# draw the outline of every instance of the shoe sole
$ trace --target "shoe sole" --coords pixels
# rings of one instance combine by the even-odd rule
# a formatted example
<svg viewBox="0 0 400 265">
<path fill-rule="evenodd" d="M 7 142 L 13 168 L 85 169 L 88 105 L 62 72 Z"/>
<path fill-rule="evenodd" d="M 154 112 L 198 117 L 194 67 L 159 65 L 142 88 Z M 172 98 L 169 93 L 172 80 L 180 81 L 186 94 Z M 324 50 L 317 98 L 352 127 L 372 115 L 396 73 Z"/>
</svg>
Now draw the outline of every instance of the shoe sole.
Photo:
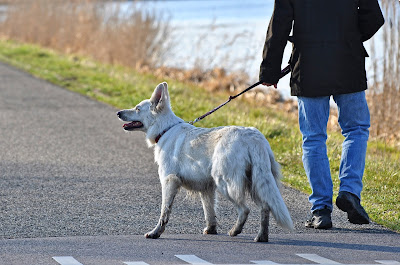
<svg viewBox="0 0 400 265">
<path fill-rule="evenodd" d="M 343 199 L 337 198 L 336 203 L 337 207 L 341 210 L 345 212 L 347 212 L 350 223 L 357 224 L 369 224 L 369 219 L 367 214 L 357 210 L 357 209 L 352 203 L 348 201 Z M 367 215 L 367 217 L 364 216 Z"/>
<path fill-rule="evenodd" d="M 333 227 L 332 222 L 324 226 L 314 225 L 313 225 L 311 221 L 306 221 L 305 226 L 307 228 L 322 229 L 327 230 L 325 229 L 329 229 Z"/>
</svg>

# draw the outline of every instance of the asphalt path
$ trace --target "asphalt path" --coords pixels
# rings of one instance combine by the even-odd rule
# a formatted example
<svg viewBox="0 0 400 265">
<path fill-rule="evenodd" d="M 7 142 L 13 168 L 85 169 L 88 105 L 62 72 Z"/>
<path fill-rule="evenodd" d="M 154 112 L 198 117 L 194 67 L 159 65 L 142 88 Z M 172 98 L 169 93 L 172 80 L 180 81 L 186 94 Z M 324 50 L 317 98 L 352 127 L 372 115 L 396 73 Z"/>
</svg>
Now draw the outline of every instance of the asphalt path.
<svg viewBox="0 0 400 265">
<path fill-rule="evenodd" d="M 400 261 L 400 235 L 374 223 L 360 226 L 347 223 L 346 214 L 335 208 L 332 217 L 335 228 L 325 231 L 304 228 L 304 223 L 310 207 L 305 194 L 284 186 L 282 194 L 295 223 L 295 232 L 282 231 L 271 218 L 270 243 L 260 244 L 251 242 L 259 227 L 259 214 L 254 204 L 250 204 L 251 212 L 242 234 L 235 239 L 225 235 L 236 221 L 236 213 L 230 204 L 220 196 L 218 214 L 218 229 L 220 236 L 204 236 L 200 234 L 205 225 L 201 204 L 198 199 L 189 198 L 183 190 L 178 194 L 166 231 L 159 240 L 144 239 L 142 235 L 152 229 L 158 220 L 161 200 L 161 190 L 152 151 L 147 147 L 142 133 L 125 133 L 116 115 L 117 109 L 59 87 L 8 66 L 0 62 L 0 264 L 61 264 L 54 257 L 73 257 L 82 263 L 67 263 L 63 264 L 122 264 L 127 261 L 140 262 L 130 264 L 188 264 L 174 255 L 183 254 L 201 256 L 209 261 L 222 264 L 235 263 L 248 263 L 255 260 L 272 260 L 277 263 L 308 263 L 298 253 L 314 253 L 333 261 L 342 263 L 375 264 L 374 260 L 387 260 Z"/>
</svg>

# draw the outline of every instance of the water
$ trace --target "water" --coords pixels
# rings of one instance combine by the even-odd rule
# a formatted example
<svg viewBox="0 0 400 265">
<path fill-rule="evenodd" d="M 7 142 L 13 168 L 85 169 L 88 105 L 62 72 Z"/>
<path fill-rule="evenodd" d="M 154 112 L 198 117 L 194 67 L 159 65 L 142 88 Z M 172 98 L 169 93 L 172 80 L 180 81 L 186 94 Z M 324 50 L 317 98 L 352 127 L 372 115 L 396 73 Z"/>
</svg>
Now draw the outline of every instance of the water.
<svg viewBox="0 0 400 265">
<path fill-rule="evenodd" d="M 210 69 L 216 67 L 222 67 L 230 71 L 244 71 L 249 75 L 252 82 L 258 81 L 259 68 L 262 57 L 262 50 L 269 21 L 273 10 L 274 0 L 249 0 L 245 1 L 235 0 L 176 0 L 174 1 L 147 1 L 139 2 L 139 6 L 147 10 L 154 11 L 170 22 L 173 28 L 173 45 L 172 54 L 167 62 L 162 63 L 166 65 L 185 68 L 200 67 L 204 69 Z M 287 76 L 279 82 L 278 87 L 284 96 L 289 96 L 289 77 Z M 290 48 L 288 44 L 284 57 L 282 67 L 286 66 L 290 56 Z M 122 10 L 127 9 L 134 2 L 126 2 L 121 4 Z"/>
<path fill-rule="evenodd" d="M 228 1 L 226 0 L 193 0 L 183 1 L 176 0 L 174 1 L 146 1 L 146 5 L 157 10 L 161 10 L 172 16 L 175 21 L 198 21 L 209 22 L 210 19 L 218 18 L 218 20 L 232 22 L 238 24 L 252 20 L 264 20 L 265 23 L 266 12 L 270 14 L 272 11 L 274 0 L 249 0 L 245 1 L 233 0 Z"/>
</svg>

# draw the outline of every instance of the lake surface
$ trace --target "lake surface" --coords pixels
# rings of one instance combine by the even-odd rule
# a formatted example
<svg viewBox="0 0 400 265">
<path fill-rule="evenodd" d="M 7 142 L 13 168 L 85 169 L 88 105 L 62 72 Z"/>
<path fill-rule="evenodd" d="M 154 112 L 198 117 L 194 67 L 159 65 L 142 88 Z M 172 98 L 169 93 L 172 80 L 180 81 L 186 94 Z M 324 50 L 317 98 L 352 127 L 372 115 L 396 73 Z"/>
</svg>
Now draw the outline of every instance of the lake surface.
<svg viewBox="0 0 400 265">
<path fill-rule="evenodd" d="M 258 81 L 259 67 L 261 62 L 263 46 L 268 25 L 273 10 L 274 0 L 249 0 L 245 1 L 235 0 L 188 0 L 176 0 L 174 1 L 143 1 L 138 3 L 142 8 L 162 14 L 162 17 L 168 20 L 174 29 L 173 34 L 173 47 L 172 54 L 166 65 L 187 68 L 198 66 L 204 69 L 222 67 L 230 71 L 244 70 L 250 77 L 252 82 Z M 278 87 L 285 96 L 289 96 L 289 77 L 287 76 L 279 82 Z M 288 44 L 284 57 L 283 66 L 289 59 L 291 49 Z M 133 2 L 120 3 L 122 10 L 129 9 Z"/>
</svg>

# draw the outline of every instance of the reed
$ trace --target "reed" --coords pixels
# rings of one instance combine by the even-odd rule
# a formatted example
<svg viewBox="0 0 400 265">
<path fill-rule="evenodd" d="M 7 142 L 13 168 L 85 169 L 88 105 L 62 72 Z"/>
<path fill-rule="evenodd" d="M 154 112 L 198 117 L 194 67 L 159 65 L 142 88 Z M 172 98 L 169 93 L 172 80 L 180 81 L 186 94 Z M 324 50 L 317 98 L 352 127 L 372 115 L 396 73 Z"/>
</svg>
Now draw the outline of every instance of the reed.
<svg viewBox="0 0 400 265">
<path fill-rule="evenodd" d="M 92 0 L 81 1 L 77 0 L 60 1 L 50 0 L 37 0 L 33 1 L 23 0 L 16 0 L 9 4 L 5 19 L 0 25 L 0 32 L 3 37 L 20 41 L 37 44 L 64 52 L 86 55 L 103 62 L 115 64 L 122 64 L 127 66 L 136 67 L 146 65 L 155 66 L 168 52 L 170 46 L 167 40 L 171 30 L 168 22 L 159 14 L 139 10 L 134 2 L 127 6 L 127 10 L 120 10 L 120 5 L 102 1 Z"/>
<path fill-rule="evenodd" d="M 369 103 L 371 115 L 371 136 L 377 138 L 381 139 L 389 143 L 394 143 L 400 146 L 400 5 L 398 1 L 388 0 L 382 0 L 381 3 L 385 18 L 385 24 L 378 35 L 372 38 L 370 50 L 372 62 L 371 77 L 372 81 L 367 96 Z"/>
<path fill-rule="evenodd" d="M 14 0 L 9 2 L 5 20 L 0 23 L 0 34 L 3 38 L 27 43 L 36 44 L 66 53 L 88 56 L 98 61 L 118 65 L 123 65 L 136 69 L 143 73 L 155 73 L 158 78 L 172 78 L 182 81 L 188 81 L 199 85 L 211 91 L 241 89 L 247 86 L 250 77 L 241 69 L 227 73 L 226 69 L 238 64 L 244 66 L 255 57 L 249 54 L 241 61 L 234 61 L 230 56 L 229 47 L 240 41 L 249 37 L 249 32 L 240 32 L 233 36 L 224 35 L 216 41 L 219 31 L 218 26 L 213 22 L 205 28 L 204 34 L 193 41 L 193 46 L 187 49 L 194 49 L 189 58 L 180 58 L 185 62 L 192 62 L 192 65 L 178 68 L 168 66 L 164 63 L 181 54 L 174 47 L 174 39 L 179 39 L 169 21 L 163 14 L 150 11 L 143 7 L 146 1 L 132 2 L 121 10 L 121 4 L 110 1 L 94 0 Z M 223 58 L 225 68 L 217 67 L 216 58 Z M 195 53 L 205 47 L 209 47 L 209 54 Z"/>
</svg>

